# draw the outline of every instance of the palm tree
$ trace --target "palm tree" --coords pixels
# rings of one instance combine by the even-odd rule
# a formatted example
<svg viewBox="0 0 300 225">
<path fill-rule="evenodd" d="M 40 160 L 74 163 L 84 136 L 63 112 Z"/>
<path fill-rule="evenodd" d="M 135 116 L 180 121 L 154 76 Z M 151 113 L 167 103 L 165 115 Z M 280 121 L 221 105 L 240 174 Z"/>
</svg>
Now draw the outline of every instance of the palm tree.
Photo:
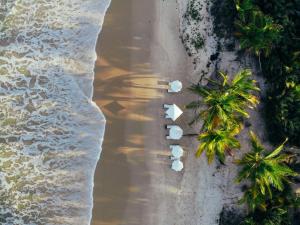
<svg viewBox="0 0 300 225">
<path fill-rule="evenodd" d="M 185 107 L 190 109 L 194 109 L 198 110 L 202 105 L 206 106 L 206 109 L 199 111 L 190 124 L 194 123 L 203 118 L 204 122 L 202 129 L 206 130 L 210 130 L 222 125 L 230 127 L 238 124 L 237 118 L 241 116 L 244 117 L 250 117 L 246 110 L 247 107 L 252 108 L 258 104 L 258 100 L 256 96 L 252 94 L 252 91 L 257 91 L 260 89 L 255 85 L 256 81 L 250 78 L 251 74 L 251 70 L 243 70 L 236 74 L 232 81 L 229 81 L 228 75 L 223 73 L 219 73 L 223 80 L 222 82 L 215 81 L 208 79 L 212 87 L 206 87 L 198 85 L 194 85 L 189 89 L 204 99 L 202 100 L 193 101 Z"/>
<path fill-rule="evenodd" d="M 270 152 L 265 149 L 260 142 L 255 134 L 251 130 L 250 134 L 252 147 L 252 151 L 244 155 L 242 159 L 237 161 L 237 164 L 241 165 L 242 169 L 239 173 L 236 181 L 240 182 L 245 180 L 250 181 L 251 185 L 250 186 L 245 193 L 242 202 L 246 202 L 251 210 L 258 208 L 265 210 L 267 206 L 266 201 L 268 198 L 272 199 L 272 189 L 280 191 L 284 190 L 284 185 L 289 182 L 289 176 L 298 176 L 295 172 L 287 166 L 285 162 L 291 157 L 285 154 L 280 154 L 283 149 L 284 145 L 287 140 L 274 150 Z"/>
<path fill-rule="evenodd" d="M 247 102 L 250 104 L 247 104 L 249 108 L 252 108 L 258 104 L 259 102 L 258 98 L 254 95 L 253 96 L 252 91 L 257 91 L 261 90 L 256 86 L 256 81 L 250 78 L 252 74 L 250 70 L 246 69 L 242 70 L 236 74 L 231 83 L 226 82 L 226 86 L 227 85 L 230 92 L 231 93 L 237 96 L 242 100 Z M 224 80 L 228 80 L 228 76 L 225 74 L 221 73 L 221 74 L 224 78 Z"/>
<path fill-rule="evenodd" d="M 202 104 L 206 106 L 206 109 L 200 111 L 190 124 L 194 123 L 200 119 L 204 119 L 203 127 L 202 129 L 206 130 L 210 130 L 216 128 L 220 123 L 229 124 L 235 123 L 235 119 L 234 115 L 238 113 L 239 114 L 248 117 L 247 112 L 242 108 L 246 105 L 241 102 L 239 98 L 235 95 L 231 95 L 227 92 L 223 92 L 222 90 L 208 90 L 207 88 L 203 87 L 197 85 L 192 87 L 191 90 L 201 95 L 203 93 L 202 97 L 204 97 L 203 101 L 199 100 L 191 103 L 186 107 L 190 109 L 200 107 Z"/>
<path fill-rule="evenodd" d="M 221 163 L 224 163 L 225 159 L 225 153 L 230 153 L 231 150 L 235 148 L 239 148 L 240 147 L 240 143 L 239 142 L 235 137 L 236 134 L 240 132 L 240 127 L 235 127 L 235 128 L 231 130 L 227 130 L 223 128 L 221 129 L 209 130 L 200 134 L 198 137 L 198 139 L 200 142 L 198 149 L 196 153 L 196 157 L 200 157 L 203 152 L 206 151 L 206 155 L 209 165 L 214 159 L 216 154 Z"/>
</svg>

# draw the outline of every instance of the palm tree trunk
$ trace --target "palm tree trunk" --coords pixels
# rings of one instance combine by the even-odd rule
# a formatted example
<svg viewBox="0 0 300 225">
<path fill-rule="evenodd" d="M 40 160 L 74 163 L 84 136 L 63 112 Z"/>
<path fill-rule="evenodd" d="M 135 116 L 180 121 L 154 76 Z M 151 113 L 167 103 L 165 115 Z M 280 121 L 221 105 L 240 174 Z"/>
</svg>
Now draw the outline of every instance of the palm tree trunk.
<svg viewBox="0 0 300 225">
<path fill-rule="evenodd" d="M 260 69 L 262 73 L 261 59 L 260 56 L 261 54 L 259 52 L 258 58 Z"/>
</svg>

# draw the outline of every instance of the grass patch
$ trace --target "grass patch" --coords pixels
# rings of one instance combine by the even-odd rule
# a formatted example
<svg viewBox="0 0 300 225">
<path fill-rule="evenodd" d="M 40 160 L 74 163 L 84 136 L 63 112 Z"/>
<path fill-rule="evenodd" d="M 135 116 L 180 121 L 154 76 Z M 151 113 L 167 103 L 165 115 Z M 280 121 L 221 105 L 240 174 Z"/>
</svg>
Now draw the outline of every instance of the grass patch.
<svg viewBox="0 0 300 225">
<path fill-rule="evenodd" d="M 202 16 L 201 16 L 200 12 L 202 8 L 202 7 L 201 3 L 196 1 L 197 0 L 191 0 L 188 5 L 187 8 L 187 10 L 184 16 L 186 19 L 190 19 L 198 22 L 202 20 Z"/>
<path fill-rule="evenodd" d="M 199 33 L 196 37 L 191 40 L 191 44 L 193 45 L 195 49 L 201 49 L 204 45 L 204 40 L 203 38 Z"/>
</svg>

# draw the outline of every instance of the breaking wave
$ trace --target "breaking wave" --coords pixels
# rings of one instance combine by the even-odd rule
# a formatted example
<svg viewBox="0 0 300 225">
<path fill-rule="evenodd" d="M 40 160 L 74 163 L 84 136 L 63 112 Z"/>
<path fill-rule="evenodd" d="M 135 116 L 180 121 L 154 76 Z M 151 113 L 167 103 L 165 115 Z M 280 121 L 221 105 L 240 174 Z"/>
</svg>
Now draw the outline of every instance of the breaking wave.
<svg viewBox="0 0 300 225">
<path fill-rule="evenodd" d="M 92 100 L 94 73 L 94 65 L 96 58 L 95 47 L 98 35 L 100 31 L 105 13 L 111 0 L 2 0 L 0 10 L 0 137 L 0 223 L 11 225 L 18 224 L 43 225 L 47 224 L 80 225 L 90 224 L 93 201 L 92 196 L 94 171 L 100 155 L 105 126 L 105 118 Z"/>
</svg>

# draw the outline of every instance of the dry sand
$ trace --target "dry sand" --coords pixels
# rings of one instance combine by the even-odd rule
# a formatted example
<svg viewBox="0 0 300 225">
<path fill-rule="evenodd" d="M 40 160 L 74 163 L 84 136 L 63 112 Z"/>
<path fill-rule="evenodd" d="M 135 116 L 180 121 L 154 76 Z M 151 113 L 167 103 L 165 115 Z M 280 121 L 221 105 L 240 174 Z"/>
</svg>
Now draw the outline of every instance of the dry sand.
<svg viewBox="0 0 300 225">
<path fill-rule="evenodd" d="M 205 6 L 201 12 L 205 20 L 199 29 L 206 41 L 204 48 L 192 57 L 188 57 L 179 37 L 180 33 L 191 32 L 191 27 L 182 19 L 186 9 L 187 0 L 112 0 L 97 46 L 96 76 L 94 86 L 95 90 L 94 99 L 106 116 L 107 122 L 102 154 L 95 175 L 93 225 L 213 225 L 218 224 L 218 218 L 224 204 L 229 205 L 236 202 L 241 194 L 240 189 L 232 183 L 237 169 L 229 160 L 228 166 L 207 165 L 205 157 L 195 159 L 194 154 L 198 143 L 191 136 L 184 136 L 179 142 L 170 142 L 165 139 L 166 132 L 165 125 L 173 123 L 163 118 L 164 111 L 162 107 L 163 103 L 175 103 L 182 108 L 194 98 L 186 88 L 193 82 L 197 82 L 204 68 L 210 77 L 216 65 L 206 66 L 210 56 L 216 50 L 216 42 L 211 34 L 212 21 Z M 168 144 L 178 143 L 182 145 L 185 151 L 184 162 L 185 168 L 183 172 L 177 173 L 170 169 L 169 149 Z M 217 65 L 222 68 L 231 68 L 229 72 L 236 72 L 240 66 L 230 58 L 233 53 L 222 53 Z M 184 110 L 184 114 L 176 121 L 184 130 L 185 134 L 195 133 L 199 127 L 190 127 L 186 124 L 192 119 L 192 112 Z M 184 89 L 180 94 L 167 94 L 165 82 L 176 79 L 183 81 Z M 208 4 L 203 0 L 197 0 L 203 4 Z M 246 137 L 244 133 L 242 139 Z"/>
</svg>

